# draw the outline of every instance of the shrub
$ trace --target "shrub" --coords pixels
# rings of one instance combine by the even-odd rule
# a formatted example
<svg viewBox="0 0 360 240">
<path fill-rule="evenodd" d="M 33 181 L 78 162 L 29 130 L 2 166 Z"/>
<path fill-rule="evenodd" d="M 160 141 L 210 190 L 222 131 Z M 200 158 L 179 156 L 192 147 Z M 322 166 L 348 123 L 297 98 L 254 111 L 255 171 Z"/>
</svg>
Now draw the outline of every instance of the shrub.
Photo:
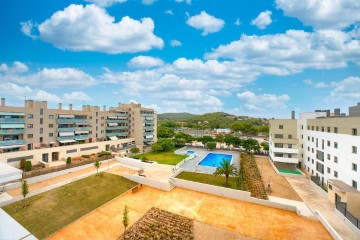
<svg viewBox="0 0 360 240">
<path fill-rule="evenodd" d="M 82 155 L 83 158 L 90 158 L 90 155 Z"/>
<path fill-rule="evenodd" d="M 111 155 L 111 152 L 104 151 L 100 151 L 102 152 L 98 153 L 98 157 L 107 156 Z"/>
<path fill-rule="evenodd" d="M 32 169 L 32 162 L 30 161 L 26 161 L 25 168 L 26 171 L 31 171 Z"/>
<path fill-rule="evenodd" d="M 207 144 L 207 148 L 212 149 L 216 148 L 216 142 L 207 142 L 206 146 Z"/>
<path fill-rule="evenodd" d="M 22 157 L 20 163 L 20 168 L 23 169 L 25 168 L 26 160 L 24 157 Z"/>
<path fill-rule="evenodd" d="M 66 164 L 71 164 L 71 159 L 72 161 L 71 157 L 68 157 L 66 161 Z"/>
</svg>

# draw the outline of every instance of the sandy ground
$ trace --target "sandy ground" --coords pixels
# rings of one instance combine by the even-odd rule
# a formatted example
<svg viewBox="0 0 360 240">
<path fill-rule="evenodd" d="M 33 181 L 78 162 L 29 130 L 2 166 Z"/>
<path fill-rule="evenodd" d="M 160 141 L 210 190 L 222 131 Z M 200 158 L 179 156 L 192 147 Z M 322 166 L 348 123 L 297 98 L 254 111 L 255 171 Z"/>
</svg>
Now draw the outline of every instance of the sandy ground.
<svg viewBox="0 0 360 240">
<path fill-rule="evenodd" d="M 319 221 L 306 218 L 299 217 L 296 213 L 221 197 L 188 190 L 180 188 L 174 188 L 171 192 L 167 192 L 144 186 L 140 190 L 135 193 L 129 192 L 115 199 L 81 218 L 50 236 L 49 239 L 115 239 L 123 233 L 124 229 L 122 225 L 122 212 L 125 205 L 129 208 L 130 227 L 136 221 L 153 206 L 162 209 L 235 233 L 247 237 L 259 239 L 332 239 L 326 230 Z"/>
<path fill-rule="evenodd" d="M 300 197 L 288 182 L 285 177 L 277 175 L 270 163 L 268 158 L 256 157 L 256 162 L 257 164 L 263 179 L 265 187 L 267 188 L 270 178 L 271 190 L 270 196 L 272 196 L 284 198 L 299 201 L 303 201 Z"/>
<path fill-rule="evenodd" d="M 32 192 L 51 185 L 56 184 L 81 175 L 89 173 L 96 170 L 94 166 L 88 168 L 73 172 L 46 180 L 31 184 L 29 184 L 29 192 Z M 16 197 L 21 196 L 21 187 L 15 189 L 6 191 L 6 193 L 7 193 L 13 197 Z M 108 164 L 107 163 L 103 163 L 100 168 L 100 169 L 107 168 Z M 115 164 L 120 162 L 114 160 L 109 162 L 109 165 L 112 165 Z"/>
</svg>

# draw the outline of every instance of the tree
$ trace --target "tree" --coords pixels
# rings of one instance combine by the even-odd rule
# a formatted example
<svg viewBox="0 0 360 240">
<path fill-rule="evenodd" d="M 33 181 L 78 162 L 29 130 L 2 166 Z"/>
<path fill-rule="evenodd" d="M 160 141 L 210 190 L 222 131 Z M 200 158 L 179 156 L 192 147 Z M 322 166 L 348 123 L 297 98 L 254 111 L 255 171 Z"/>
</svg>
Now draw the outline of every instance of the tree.
<svg viewBox="0 0 360 240">
<path fill-rule="evenodd" d="M 234 146 L 239 147 L 241 144 L 241 139 L 237 137 L 234 136 L 233 138 Z"/>
<path fill-rule="evenodd" d="M 98 160 L 96 160 L 96 163 L 95 161 L 94 165 L 97 171 L 97 175 L 98 173 L 98 171 L 102 163 Z"/>
<path fill-rule="evenodd" d="M 217 134 L 217 136 L 215 138 L 216 142 L 223 143 L 224 141 L 224 135 L 222 134 Z"/>
<path fill-rule="evenodd" d="M 136 147 L 134 147 L 130 149 L 130 152 L 136 155 L 137 154 L 140 152 L 140 149 Z"/>
<path fill-rule="evenodd" d="M 163 147 L 157 143 L 154 143 L 151 147 L 153 151 L 158 152 L 158 151 L 162 151 L 163 149 Z"/>
<path fill-rule="evenodd" d="M 257 127 L 250 122 L 248 121 L 237 121 L 230 126 L 231 130 L 242 133 L 242 135 L 255 135 L 257 132 Z"/>
<path fill-rule="evenodd" d="M 25 157 L 22 157 L 20 161 L 20 168 L 23 169 L 24 169 L 26 164 L 26 160 Z"/>
<path fill-rule="evenodd" d="M 205 146 L 207 142 L 211 142 L 214 141 L 214 137 L 213 139 L 211 136 L 204 136 L 198 139 L 198 141 L 202 142 Z"/>
<path fill-rule="evenodd" d="M 269 149 L 269 144 L 268 143 L 264 141 L 264 142 L 261 143 L 261 147 L 262 146 L 264 151 L 267 153 L 268 153 Z"/>
<path fill-rule="evenodd" d="M 227 135 L 225 135 L 224 140 L 224 141 L 228 147 L 229 146 L 233 144 L 234 144 L 235 140 L 234 142 L 234 136 L 229 134 Z"/>
<path fill-rule="evenodd" d="M 71 157 L 68 157 L 66 161 L 66 164 L 71 164 L 71 159 L 72 161 Z"/>
<path fill-rule="evenodd" d="M 174 142 L 175 144 L 175 146 L 180 147 L 184 146 L 186 144 L 186 140 L 182 138 L 175 138 Z"/>
<path fill-rule="evenodd" d="M 29 192 L 27 180 L 22 180 L 22 195 L 24 199 L 24 201 L 26 197 Z M 24 202 L 24 207 L 25 205 L 25 200 Z"/>
<path fill-rule="evenodd" d="M 215 148 L 216 148 L 216 142 L 207 142 L 206 147 L 207 145 L 207 148 L 211 150 Z"/>
<path fill-rule="evenodd" d="M 166 122 L 161 122 L 160 125 L 161 126 L 167 127 L 172 129 L 180 127 L 180 124 L 177 123 L 172 121 L 164 121 Z"/>
<path fill-rule="evenodd" d="M 246 151 L 246 152 L 250 153 L 252 149 L 253 150 L 258 150 L 260 149 L 259 144 L 257 140 L 250 138 L 248 138 L 243 140 L 242 139 L 241 144 Z"/>
<path fill-rule="evenodd" d="M 123 213 L 123 225 L 125 229 L 125 232 L 129 224 L 129 218 L 128 213 L 129 215 L 129 209 L 128 211 L 127 205 L 125 205 Z"/>
<path fill-rule="evenodd" d="M 220 163 L 220 167 L 217 167 L 215 172 L 214 173 L 215 176 L 221 175 L 225 175 L 226 179 L 226 181 L 225 186 L 229 186 L 228 181 L 229 176 L 236 176 L 237 174 L 237 170 L 234 164 L 231 164 L 229 160 L 228 160 L 222 159 L 224 160 Z"/>
<path fill-rule="evenodd" d="M 174 141 L 171 139 L 167 139 L 163 138 L 165 139 L 160 139 L 157 141 L 157 145 L 158 143 L 162 148 L 163 151 L 169 150 L 174 148 L 175 146 Z"/>
<path fill-rule="evenodd" d="M 26 171 L 31 171 L 32 169 L 32 162 L 30 161 L 26 161 L 25 168 Z"/>
<path fill-rule="evenodd" d="M 157 129 L 157 134 L 158 138 L 170 138 L 174 137 L 175 133 L 174 132 L 171 128 L 163 126 L 159 126 Z"/>
</svg>

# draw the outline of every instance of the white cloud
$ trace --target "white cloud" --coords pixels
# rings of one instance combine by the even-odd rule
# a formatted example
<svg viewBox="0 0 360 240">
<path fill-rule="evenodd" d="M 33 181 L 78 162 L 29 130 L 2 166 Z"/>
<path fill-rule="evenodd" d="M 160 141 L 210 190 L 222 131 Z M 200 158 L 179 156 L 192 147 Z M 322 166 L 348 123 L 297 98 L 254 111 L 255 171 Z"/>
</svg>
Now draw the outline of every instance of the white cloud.
<svg viewBox="0 0 360 240">
<path fill-rule="evenodd" d="M 210 89 L 209 94 L 216 96 L 225 96 L 227 97 L 232 95 L 230 91 L 226 90 L 220 90 Z"/>
<path fill-rule="evenodd" d="M 170 9 L 168 10 L 167 11 L 166 9 L 165 14 L 171 15 L 174 15 L 173 11 Z"/>
<path fill-rule="evenodd" d="M 198 15 L 193 16 L 189 18 L 186 22 L 188 25 L 199 30 L 203 30 L 202 35 L 205 36 L 209 34 L 210 33 L 214 33 L 220 31 L 224 26 L 225 22 L 221 19 L 219 19 L 206 13 L 205 11 L 200 11 L 202 12 Z"/>
<path fill-rule="evenodd" d="M 28 71 L 28 69 L 27 65 L 21 62 L 17 61 L 15 61 L 12 66 L 8 66 L 8 65 L 4 63 L 0 65 L 0 73 L 11 74 L 23 73 Z"/>
<path fill-rule="evenodd" d="M 182 3 L 180 2 L 185 2 L 190 5 L 192 2 L 191 0 L 175 0 L 175 2 Z"/>
<path fill-rule="evenodd" d="M 142 4 L 148 5 L 152 5 L 155 1 L 156 0 L 141 0 Z"/>
<path fill-rule="evenodd" d="M 283 109 L 287 107 L 287 103 L 289 102 L 290 98 L 287 94 L 280 95 L 268 94 L 257 95 L 254 93 L 250 91 L 244 91 L 246 92 L 238 93 L 237 96 L 240 100 L 244 102 L 245 107 L 249 110 L 258 111 L 262 111 L 272 109 Z"/>
<path fill-rule="evenodd" d="M 34 100 L 39 101 L 45 101 L 55 103 L 61 102 L 61 99 L 57 96 L 48 92 L 47 92 L 43 90 L 39 90 L 32 96 L 30 97 Z"/>
<path fill-rule="evenodd" d="M 313 86 L 316 88 L 325 88 L 330 87 L 333 83 L 318 82 L 314 82 L 310 79 L 307 79 L 303 81 L 304 83 L 308 85 Z"/>
<path fill-rule="evenodd" d="M 170 46 L 173 47 L 177 47 L 182 45 L 182 43 L 180 41 L 176 40 L 171 40 L 170 42 Z"/>
<path fill-rule="evenodd" d="M 350 25 L 360 21 L 360 2 L 357 0 L 276 0 L 276 7 L 283 10 L 285 15 L 291 17 L 295 17 L 302 21 L 305 25 L 312 26 L 318 29 L 341 29 L 345 28 Z"/>
<path fill-rule="evenodd" d="M 239 26 L 241 25 L 241 22 L 239 18 L 235 18 L 237 19 L 235 20 L 234 25 Z"/>
<path fill-rule="evenodd" d="M 343 100 L 359 101 L 360 99 L 360 77 L 355 77 L 351 76 L 339 82 L 333 83 L 334 87 L 335 88 L 331 91 L 330 95 L 338 100 L 340 99 Z"/>
<path fill-rule="evenodd" d="M 24 96 L 28 96 L 32 93 L 32 89 L 28 86 L 25 86 L 23 87 L 13 83 L 4 83 L 0 84 L 0 94 L 3 96 L 17 96 L 23 98 Z"/>
<path fill-rule="evenodd" d="M 330 86 L 326 83 L 324 82 L 323 82 L 319 82 L 315 84 L 315 88 L 326 88 Z"/>
<path fill-rule="evenodd" d="M 35 39 L 38 37 L 32 34 L 34 27 L 37 27 L 37 25 L 31 21 L 30 20 L 25 22 L 20 22 L 21 28 L 22 33 L 27 36 L 32 38 Z"/>
<path fill-rule="evenodd" d="M 123 3 L 127 1 L 128 0 L 85 0 L 86 2 L 90 2 L 102 7 L 108 7 L 114 4 Z"/>
<path fill-rule="evenodd" d="M 267 74 L 274 74 L 283 75 L 302 72 L 305 69 L 311 68 L 314 69 L 328 69 L 346 67 L 348 62 L 352 62 L 360 65 L 359 50 L 360 52 L 360 41 L 351 37 L 350 34 L 334 30 L 322 30 L 310 33 L 299 30 L 289 30 L 285 33 L 265 35 L 261 36 L 253 35 L 252 36 L 242 35 L 240 40 L 234 41 L 226 45 L 222 45 L 204 56 L 208 59 L 215 59 L 222 58 L 234 60 L 240 64 L 246 64 L 255 65 L 261 68 L 261 71 Z"/>
<path fill-rule="evenodd" d="M 267 10 L 263 12 L 262 12 L 253 20 L 252 20 L 251 24 L 257 26 L 258 28 L 263 30 L 264 29 L 269 25 L 273 22 L 272 21 L 271 16 L 272 12 Z"/>
<path fill-rule="evenodd" d="M 164 65 L 164 62 L 159 58 L 152 57 L 148 56 L 138 56 L 133 58 L 128 62 L 128 66 L 136 68 L 148 68 L 160 66 Z"/>
<path fill-rule="evenodd" d="M 305 79 L 303 82 L 308 85 L 313 85 L 314 84 L 312 80 L 310 79 Z"/>
<path fill-rule="evenodd" d="M 71 102 L 76 101 L 74 102 L 86 101 L 90 101 L 93 99 L 85 93 L 81 91 L 76 91 L 74 92 L 68 93 L 64 93 L 63 98 L 64 101 L 67 102 Z"/>
<path fill-rule="evenodd" d="M 104 9 L 92 4 L 84 6 L 72 4 L 62 11 L 55 12 L 50 18 L 46 20 L 37 27 L 39 33 L 39 37 L 42 41 L 50 43 L 56 47 L 61 49 L 75 51 L 88 51 L 103 52 L 111 54 L 127 53 L 132 52 L 147 51 L 156 48 L 163 48 L 163 40 L 153 34 L 154 28 L 154 21 L 150 18 L 144 18 L 139 21 L 132 19 L 127 16 L 122 18 L 120 22 L 115 22 L 115 18 L 109 15 Z"/>
</svg>

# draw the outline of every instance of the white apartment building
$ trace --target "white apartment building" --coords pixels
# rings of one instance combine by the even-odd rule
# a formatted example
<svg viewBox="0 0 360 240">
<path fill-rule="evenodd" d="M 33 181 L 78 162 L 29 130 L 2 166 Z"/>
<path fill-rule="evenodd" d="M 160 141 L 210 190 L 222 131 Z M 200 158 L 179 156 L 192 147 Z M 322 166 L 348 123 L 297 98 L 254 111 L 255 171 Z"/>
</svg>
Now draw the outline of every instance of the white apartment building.
<svg viewBox="0 0 360 240">
<path fill-rule="evenodd" d="M 273 162 L 278 162 L 294 164 L 310 173 L 312 176 L 316 176 L 319 182 L 326 185 L 328 180 L 333 179 L 339 180 L 356 189 L 360 189 L 360 104 L 349 108 L 349 114 L 346 116 L 337 109 L 332 113 L 328 110 L 317 110 L 311 113 L 300 113 L 296 120 L 293 112 L 292 119 L 280 119 L 270 120 L 270 157 Z"/>
</svg>

